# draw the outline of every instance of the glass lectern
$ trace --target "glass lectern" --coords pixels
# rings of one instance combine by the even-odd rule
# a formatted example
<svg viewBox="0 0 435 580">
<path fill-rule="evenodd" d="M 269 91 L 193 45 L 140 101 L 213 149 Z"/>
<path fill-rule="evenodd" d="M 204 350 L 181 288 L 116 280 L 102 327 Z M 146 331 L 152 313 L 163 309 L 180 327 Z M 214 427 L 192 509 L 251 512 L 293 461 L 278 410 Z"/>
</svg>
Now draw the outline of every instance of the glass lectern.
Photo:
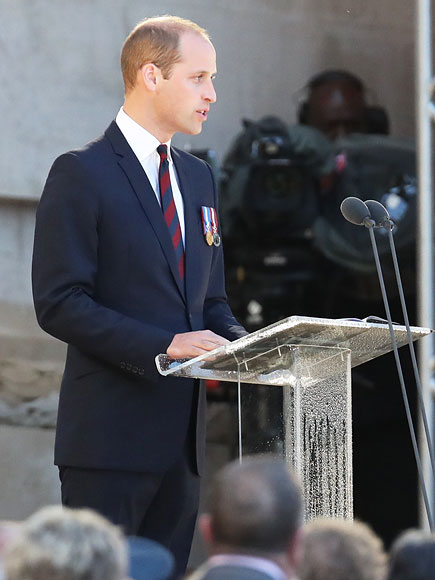
<svg viewBox="0 0 435 580">
<path fill-rule="evenodd" d="M 281 425 L 273 451 L 280 451 L 299 476 L 305 499 L 305 520 L 320 517 L 335 517 L 349 519 L 353 517 L 351 397 L 351 368 L 393 350 L 388 324 L 349 320 L 334 320 L 292 316 L 255 332 L 206 354 L 187 360 L 175 360 L 163 354 L 155 358 L 160 374 L 237 382 L 238 386 L 239 448 L 241 461 L 243 453 L 242 443 L 243 437 L 241 383 L 279 388 L 282 392 L 279 419 Z M 397 347 L 408 343 L 406 327 L 394 325 Z M 431 329 L 411 327 L 413 341 L 430 333 Z"/>
</svg>

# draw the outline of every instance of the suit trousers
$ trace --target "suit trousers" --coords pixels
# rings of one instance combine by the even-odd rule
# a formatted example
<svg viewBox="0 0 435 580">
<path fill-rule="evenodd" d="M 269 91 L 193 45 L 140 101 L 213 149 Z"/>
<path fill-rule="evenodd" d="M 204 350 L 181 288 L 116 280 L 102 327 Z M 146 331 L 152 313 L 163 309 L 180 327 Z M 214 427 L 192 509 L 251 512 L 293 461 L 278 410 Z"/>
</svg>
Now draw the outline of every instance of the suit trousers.
<svg viewBox="0 0 435 580">
<path fill-rule="evenodd" d="M 122 528 L 125 534 L 150 538 L 160 543 L 171 551 L 175 559 L 174 579 L 183 577 L 187 565 L 198 511 L 200 478 L 193 470 L 186 445 L 185 452 L 182 458 L 165 473 L 149 473 L 96 469 L 87 469 L 64 466 L 59 467 L 61 486 L 62 504 L 71 508 L 91 508 Z"/>
</svg>

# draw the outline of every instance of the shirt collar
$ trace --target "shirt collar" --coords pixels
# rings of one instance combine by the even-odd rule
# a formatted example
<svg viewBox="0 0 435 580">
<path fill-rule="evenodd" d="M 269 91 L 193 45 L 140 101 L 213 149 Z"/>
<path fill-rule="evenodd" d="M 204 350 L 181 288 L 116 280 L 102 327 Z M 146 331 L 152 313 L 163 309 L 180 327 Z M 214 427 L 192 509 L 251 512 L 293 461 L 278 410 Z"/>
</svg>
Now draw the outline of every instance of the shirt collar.
<svg viewBox="0 0 435 580">
<path fill-rule="evenodd" d="M 227 565 L 241 566 L 255 569 L 263 572 L 276 580 L 286 580 L 286 576 L 283 570 L 274 562 L 267 559 L 254 556 L 231 554 L 218 554 L 209 558 L 208 563 L 209 567 Z"/>
<path fill-rule="evenodd" d="M 158 155 L 156 151 L 157 147 L 161 144 L 159 140 L 149 132 L 130 117 L 121 107 L 116 117 L 116 122 L 119 128 L 138 159 L 141 163 L 146 157 L 154 153 Z M 165 143 L 167 145 L 169 161 L 172 161 L 171 152 L 171 139 Z"/>
</svg>

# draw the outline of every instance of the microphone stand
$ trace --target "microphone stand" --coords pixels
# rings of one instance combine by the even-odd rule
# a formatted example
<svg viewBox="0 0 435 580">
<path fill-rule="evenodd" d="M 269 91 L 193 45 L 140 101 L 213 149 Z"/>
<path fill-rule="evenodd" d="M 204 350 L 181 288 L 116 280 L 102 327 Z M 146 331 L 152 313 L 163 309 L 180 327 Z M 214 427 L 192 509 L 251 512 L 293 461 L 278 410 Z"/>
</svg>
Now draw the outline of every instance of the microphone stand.
<svg viewBox="0 0 435 580">
<path fill-rule="evenodd" d="M 375 227 L 382 227 L 388 232 L 388 236 L 395 274 L 402 310 L 408 337 L 408 342 L 413 368 L 417 390 L 420 410 L 423 422 L 427 445 L 429 452 L 434 481 L 435 479 L 435 466 L 434 451 L 430 434 L 423 396 L 423 392 L 412 337 L 400 272 L 394 240 L 393 229 L 395 224 L 390 218 L 388 211 L 381 203 L 376 200 L 367 200 L 365 203 L 369 209 L 371 216 L 376 222 Z"/>
<path fill-rule="evenodd" d="M 392 231 L 394 225 L 392 221 L 388 219 L 388 225 L 384 223 L 383 227 L 388 230 L 388 235 L 398 289 L 405 324 L 407 331 L 409 347 L 418 394 L 419 401 L 424 427 L 428 447 L 430 456 L 432 469 L 435 481 L 435 460 L 433 447 L 425 409 L 422 386 L 420 378 L 412 336 L 401 278 Z"/>
<path fill-rule="evenodd" d="M 398 352 L 396 337 L 394 332 L 393 325 L 384 281 L 374 231 L 375 221 L 366 219 L 362 223 L 369 231 L 371 243 L 372 247 L 384 305 L 393 346 L 393 350 L 397 368 L 408 423 L 419 476 L 419 480 L 422 491 L 427 516 L 431 533 L 434 529 L 434 523 L 423 475 L 423 470 L 411 413 L 400 360 Z M 412 345 L 412 335 L 410 342 Z"/>
</svg>

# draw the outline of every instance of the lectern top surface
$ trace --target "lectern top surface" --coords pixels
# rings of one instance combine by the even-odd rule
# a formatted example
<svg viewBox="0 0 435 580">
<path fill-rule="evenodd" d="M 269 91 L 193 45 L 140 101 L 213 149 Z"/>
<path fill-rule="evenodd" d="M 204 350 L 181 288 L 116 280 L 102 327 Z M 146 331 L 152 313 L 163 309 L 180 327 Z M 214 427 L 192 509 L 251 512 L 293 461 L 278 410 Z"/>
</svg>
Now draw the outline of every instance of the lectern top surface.
<svg viewBox="0 0 435 580">
<path fill-rule="evenodd" d="M 157 368 L 163 375 L 172 374 L 204 377 L 203 371 L 207 370 L 207 376 L 211 376 L 209 372 L 218 371 L 219 378 L 223 379 L 221 372 L 235 373 L 247 361 L 276 351 L 277 347 L 285 346 L 292 347 L 313 347 L 313 352 L 325 349 L 350 350 L 352 367 L 366 362 L 392 350 L 393 346 L 388 324 L 342 319 L 337 320 L 297 316 L 291 316 L 234 341 L 211 352 L 189 360 L 174 360 L 165 355 L 159 355 L 156 359 Z M 408 343 L 408 336 L 405 326 L 393 325 L 394 332 L 398 348 Z M 432 329 L 416 327 L 411 327 L 412 340 L 416 340 L 431 333 Z M 272 354 L 267 358 L 271 362 Z M 237 380 L 231 378 L 225 380 Z"/>
</svg>

